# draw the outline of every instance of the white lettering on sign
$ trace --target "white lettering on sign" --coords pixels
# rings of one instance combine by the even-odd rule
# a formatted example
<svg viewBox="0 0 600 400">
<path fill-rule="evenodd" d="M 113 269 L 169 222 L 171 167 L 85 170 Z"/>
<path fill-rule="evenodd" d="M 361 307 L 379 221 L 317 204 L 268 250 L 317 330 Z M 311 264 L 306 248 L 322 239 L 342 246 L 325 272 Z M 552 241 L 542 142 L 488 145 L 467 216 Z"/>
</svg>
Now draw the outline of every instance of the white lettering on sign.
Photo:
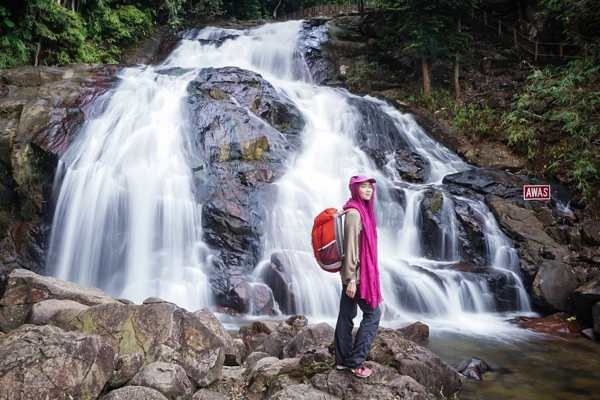
<svg viewBox="0 0 600 400">
<path fill-rule="evenodd" d="M 523 200 L 550 200 L 551 194 L 550 185 L 523 185 Z"/>
</svg>

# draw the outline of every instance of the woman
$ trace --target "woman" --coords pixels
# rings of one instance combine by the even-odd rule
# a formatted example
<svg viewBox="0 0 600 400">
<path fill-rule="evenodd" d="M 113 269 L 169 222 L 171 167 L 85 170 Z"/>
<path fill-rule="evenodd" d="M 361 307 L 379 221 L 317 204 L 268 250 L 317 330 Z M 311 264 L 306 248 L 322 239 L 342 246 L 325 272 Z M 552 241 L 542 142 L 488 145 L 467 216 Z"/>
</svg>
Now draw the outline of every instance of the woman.
<svg viewBox="0 0 600 400">
<path fill-rule="evenodd" d="M 378 328 L 381 312 L 380 304 L 382 300 L 381 296 L 377 256 L 377 237 L 374 204 L 376 199 L 375 190 L 375 179 L 363 176 L 352 176 L 349 185 L 351 197 L 346 203 L 343 208 L 347 210 L 344 224 L 344 258 L 341 272 L 342 284 L 342 292 L 340 304 L 340 308 L 335 331 L 336 369 L 348 369 L 357 377 L 366 378 L 372 374 L 372 370 L 363 366 Z M 353 344 L 352 336 L 353 320 L 357 313 L 357 304 L 364 314 Z"/>
</svg>

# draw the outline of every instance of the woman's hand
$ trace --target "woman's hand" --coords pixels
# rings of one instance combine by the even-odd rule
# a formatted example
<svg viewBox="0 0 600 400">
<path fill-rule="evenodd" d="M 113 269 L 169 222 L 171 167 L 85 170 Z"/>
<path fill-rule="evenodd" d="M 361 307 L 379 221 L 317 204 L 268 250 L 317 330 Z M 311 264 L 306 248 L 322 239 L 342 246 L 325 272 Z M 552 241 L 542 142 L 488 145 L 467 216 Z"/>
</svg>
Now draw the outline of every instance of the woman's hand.
<svg viewBox="0 0 600 400">
<path fill-rule="evenodd" d="M 351 298 L 354 298 L 356 291 L 356 284 L 355 280 L 350 280 L 346 288 L 346 295 Z"/>
</svg>

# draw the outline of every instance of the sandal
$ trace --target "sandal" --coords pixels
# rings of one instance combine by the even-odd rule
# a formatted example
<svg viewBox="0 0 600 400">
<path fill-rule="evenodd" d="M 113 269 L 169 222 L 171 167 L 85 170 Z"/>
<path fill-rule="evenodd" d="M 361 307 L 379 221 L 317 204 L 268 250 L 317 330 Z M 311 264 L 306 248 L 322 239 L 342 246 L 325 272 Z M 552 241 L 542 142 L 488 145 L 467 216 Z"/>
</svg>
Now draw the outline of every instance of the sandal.
<svg viewBox="0 0 600 400">
<path fill-rule="evenodd" d="M 357 377 L 362 378 L 367 378 L 372 375 L 373 370 L 369 368 L 365 367 L 358 367 L 360 368 L 351 369 L 352 374 Z"/>
</svg>

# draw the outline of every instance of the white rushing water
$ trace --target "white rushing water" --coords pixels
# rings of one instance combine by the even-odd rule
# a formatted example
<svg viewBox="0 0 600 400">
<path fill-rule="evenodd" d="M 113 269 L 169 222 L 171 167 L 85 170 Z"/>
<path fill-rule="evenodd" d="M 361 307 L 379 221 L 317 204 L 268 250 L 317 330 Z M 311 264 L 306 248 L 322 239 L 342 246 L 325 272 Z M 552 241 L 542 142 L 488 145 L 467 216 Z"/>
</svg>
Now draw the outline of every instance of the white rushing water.
<svg viewBox="0 0 600 400">
<path fill-rule="evenodd" d="M 378 99 L 366 98 L 390 117 L 413 150 L 429 162 L 428 176 L 425 184 L 408 184 L 392 173 L 383 175 L 354 140 L 361 116 L 348 100 L 354 96 L 343 90 L 315 85 L 296 48 L 300 21 L 271 24 L 247 31 L 208 28 L 189 34 L 161 65 L 128 68 L 121 73 L 122 82 L 112 93 L 98 116 L 88 121 L 75 142 L 61 160 L 60 186 L 50 248 L 49 267 L 57 277 L 100 288 L 138 302 L 151 295 L 166 298 L 192 310 L 211 303 L 205 273 L 212 252 L 201 241 L 200 204 L 196 204 L 182 107 L 186 86 L 200 68 L 234 66 L 258 72 L 298 107 L 306 123 L 300 152 L 289 160 L 285 174 L 275 184 L 279 192 L 276 203 L 269 207 L 262 262 L 257 266 L 253 278 L 260 281 L 272 254 L 280 254 L 295 293 L 296 312 L 306 314 L 312 320 L 334 320 L 337 314 L 340 291 L 340 276 L 321 271 L 311 255 L 310 233 L 314 216 L 327 207 L 341 208 L 348 197 L 348 177 L 358 174 L 374 176 L 378 183 L 378 222 L 381 278 L 385 308 L 383 324 L 391 325 L 422 320 L 436 328 L 486 334 L 509 329 L 495 313 L 494 298 L 484 278 L 477 279 L 445 267 L 459 260 L 456 221 L 452 200 L 445 192 L 442 210 L 443 238 L 439 245 L 444 262 L 426 259 L 421 248 L 425 238 L 419 225 L 419 211 L 426 189 L 443 189 L 443 176 L 472 168 L 453 153 L 426 135 L 410 115 L 404 114 Z M 517 255 L 483 203 L 466 199 L 483 221 L 491 268 L 509 275 L 518 289 L 519 312 L 531 310 L 518 275 Z M 178 76 L 159 74 L 159 70 L 172 67 L 188 68 L 187 72 Z M 403 191 L 406 201 L 405 208 L 392 199 L 392 191 Z M 231 36 L 219 46 L 204 41 Z"/>
</svg>

